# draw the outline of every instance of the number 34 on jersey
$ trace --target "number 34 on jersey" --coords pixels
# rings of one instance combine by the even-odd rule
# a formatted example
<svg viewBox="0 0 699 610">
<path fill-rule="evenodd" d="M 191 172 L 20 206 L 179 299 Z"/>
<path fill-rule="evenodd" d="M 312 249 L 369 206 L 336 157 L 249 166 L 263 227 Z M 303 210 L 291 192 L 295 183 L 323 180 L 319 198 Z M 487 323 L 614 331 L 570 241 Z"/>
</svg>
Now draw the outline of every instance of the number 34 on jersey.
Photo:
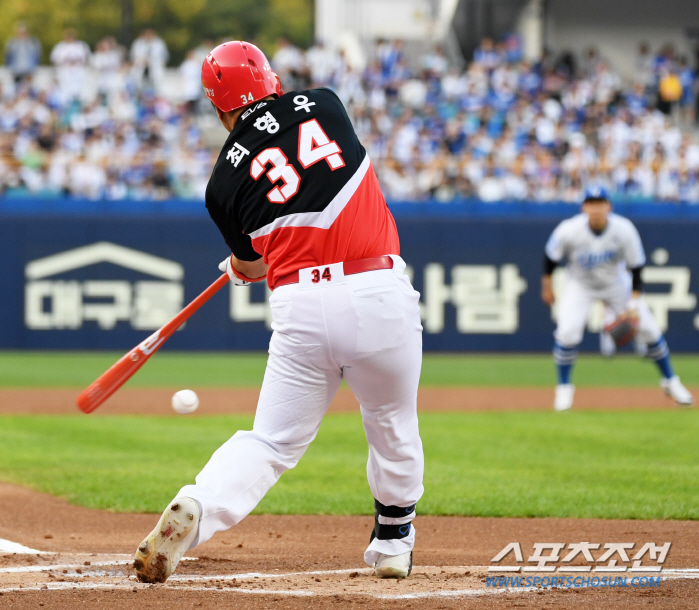
<svg viewBox="0 0 699 610">
<path fill-rule="evenodd" d="M 265 174 L 275 186 L 267 193 L 267 197 L 270 202 L 277 204 L 283 204 L 296 194 L 299 190 L 301 179 L 293 165 L 289 164 L 288 159 L 279 147 L 271 147 L 265 149 L 252 159 L 250 166 L 250 175 L 254 180 L 258 180 Z M 342 151 L 335 141 L 330 140 L 316 119 L 312 119 L 301 124 L 299 130 L 297 158 L 304 170 L 321 161 L 325 161 L 332 171 L 344 167 L 345 163 L 341 155 Z M 279 180 L 283 184 L 276 184 Z"/>
</svg>

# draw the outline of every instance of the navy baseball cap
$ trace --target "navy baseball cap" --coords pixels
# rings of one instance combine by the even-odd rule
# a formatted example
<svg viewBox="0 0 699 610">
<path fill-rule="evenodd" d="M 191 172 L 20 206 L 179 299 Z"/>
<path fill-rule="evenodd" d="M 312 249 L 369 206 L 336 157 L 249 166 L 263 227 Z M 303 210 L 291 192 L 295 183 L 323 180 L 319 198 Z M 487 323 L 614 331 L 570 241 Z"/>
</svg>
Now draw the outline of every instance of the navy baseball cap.
<svg viewBox="0 0 699 610">
<path fill-rule="evenodd" d="M 609 201 L 610 199 L 608 191 L 602 186 L 595 185 L 593 186 L 588 186 L 585 191 L 584 198 L 584 202 L 590 200 L 605 200 Z"/>
</svg>

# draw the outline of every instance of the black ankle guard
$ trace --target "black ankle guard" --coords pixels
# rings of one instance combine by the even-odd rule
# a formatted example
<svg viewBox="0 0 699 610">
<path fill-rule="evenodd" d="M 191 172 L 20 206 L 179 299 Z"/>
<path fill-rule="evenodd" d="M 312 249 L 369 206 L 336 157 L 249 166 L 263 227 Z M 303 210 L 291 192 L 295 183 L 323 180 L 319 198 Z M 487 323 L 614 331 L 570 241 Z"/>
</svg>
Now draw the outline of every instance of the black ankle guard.
<svg viewBox="0 0 699 610">
<path fill-rule="evenodd" d="M 370 538 L 370 541 L 377 537 L 380 540 L 401 539 L 408 536 L 410 532 L 411 522 L 398 525 L 390 525 L 379 523 L 379 516 L 390 518 L 402 518 L 414 512 L 416 508 L 415 504 L 406 507 L 390 506 L 383 505 L 377 500 L 375 500 L 375 525 Z"/>
</svg>

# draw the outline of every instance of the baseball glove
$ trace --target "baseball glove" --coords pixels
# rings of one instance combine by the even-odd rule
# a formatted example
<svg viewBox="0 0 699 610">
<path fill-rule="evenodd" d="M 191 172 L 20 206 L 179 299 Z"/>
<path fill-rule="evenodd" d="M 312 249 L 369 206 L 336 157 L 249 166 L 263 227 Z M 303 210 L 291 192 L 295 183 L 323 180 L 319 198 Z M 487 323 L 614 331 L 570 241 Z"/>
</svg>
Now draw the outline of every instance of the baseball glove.
<svg viewBox="0 0 699 610">
<path fill-rule="evenodd" d="M 634 310 L 624 312 L 620 315 L 611 323 L 604 327 L 605 332 L 609 333 L 616 344 L 617 348 L 621 348 L 632 340 L 637 333 L 639 324 L 638 317 Z"/>
</svg>

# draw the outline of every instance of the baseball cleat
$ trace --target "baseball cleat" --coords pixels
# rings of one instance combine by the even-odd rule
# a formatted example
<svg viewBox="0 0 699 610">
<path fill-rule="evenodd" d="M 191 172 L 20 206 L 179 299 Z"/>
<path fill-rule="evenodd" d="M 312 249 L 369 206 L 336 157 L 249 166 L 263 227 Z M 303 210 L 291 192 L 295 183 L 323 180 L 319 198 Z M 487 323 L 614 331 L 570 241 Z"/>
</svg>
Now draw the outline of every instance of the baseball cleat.
<svg viewBox="0 0 699 610">
<path fill-rule="evenodd" d="M 175 569 L 178 563 L 193 541 L 197 534 L 200 514 L 198 504 L 191 498 L 184 497 L 175 499 L 165 510 L 153 531 L 145 538 L 136 551 L 133 565 L 137 578 L 142 582 L 152 583 L 159 582 L 165 582 Z"/>
<path fill-rule="evenodd" d="M 380 578 L 405 578 L 410 575 L 412 568 L 412 551 L 395 556 L 380 554 L 374 566 L 375 570 L 375 575 Z"/>
<path fill-rule="evenodd" d="M 560 384 L 556 386 L 554 405 L 554 410 L 559 411 L 563 411 L 568 410 L 572 407 L 574 394 L 575 390 L 575 386 L 571 384 Z"/>
<path fill-rule="evenodd" d="M 677 375 L 676 375 L 668 379 L 661 379 L 661 385 L 665 393 L 676 401 L 677 404 L 681 406 L 690 406 L 693 404 L 694 400 L 692 395 L 682 383 Z"/>
</svg>

